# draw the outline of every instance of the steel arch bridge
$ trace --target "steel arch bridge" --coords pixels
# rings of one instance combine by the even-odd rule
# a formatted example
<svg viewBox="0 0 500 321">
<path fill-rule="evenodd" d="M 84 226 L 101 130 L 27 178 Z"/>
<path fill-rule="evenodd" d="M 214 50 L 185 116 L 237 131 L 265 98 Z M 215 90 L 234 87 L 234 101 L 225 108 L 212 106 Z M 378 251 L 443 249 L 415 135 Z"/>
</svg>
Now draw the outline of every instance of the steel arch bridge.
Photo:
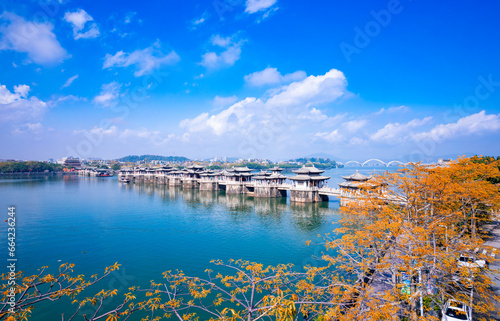
<svg viewBox="0 0 500 321">
<path fill-rule="evenodd" d="M 375 159 L 370 159 L 363 162 L 361 162 L 353 160 L 348 161 L 344 163 L 340 162 L 337 162 L 338 164 L 346 166 L 352 164 L 354 164 L 363 167 L 369 163 L 370 162 L 377 162 L 387 167 L 395 165 L 401 165 L 405 166 L 407 164 L 397 160 L 393 160 L 388 162 L 385 162 L 379 159 L 377 159 L 373 158 Z"/>
</svg>

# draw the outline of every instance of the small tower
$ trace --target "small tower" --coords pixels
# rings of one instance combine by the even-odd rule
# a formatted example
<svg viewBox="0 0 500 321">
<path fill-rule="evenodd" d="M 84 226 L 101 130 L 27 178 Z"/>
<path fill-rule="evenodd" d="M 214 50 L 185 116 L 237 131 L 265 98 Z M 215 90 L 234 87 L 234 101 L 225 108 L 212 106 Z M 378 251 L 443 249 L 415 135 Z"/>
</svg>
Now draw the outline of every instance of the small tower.
<svg viewBox="0 0 500 321">
<path fill-rule="evenodd" d="M 221 171 L 204 170 L 206 171 L 200 173 L 200 190 L 205 191 L 209 191 L 218 190 L 220 189 L 218 180 L 223 175 Z"/>
<path fill-rule="evenodd" d="M 338 184 L 340 188 L 346 189 L 352 191 L 358 190 L 360 186 L 360 185 L 369 180 L 373 177 L 369 176 L 366 176 L 356 171 L 357 172 L 353 174 L 348 176 L 342 176 L 342 178 L 346 181 Z"/>
<path fill-rule="evenodd" d="M 279 189 L 283 185 L 287 178 L 286 176 L 281 174 L 282 169 L 278 167 L 275 167 L 270 169 L 271 172 L 265 171 L 260 172 L 253 178 L 255 183 L 254 192 L 254 196 L 257 197 L 275 198 L 278 197 L 286 197 L 286 189 Z"/>
<path fill-rule="evenodd" d="M 325 181 L 329 179 L 330 177 L 319 175 L 324 172 L 324 170 L 320 170 L 313 166 L 311 167 L 307 167 L 303 166 L 301 169 L 292 171 L 298 175 L 289 178 L 294 182 L 290 191 L 290 201 L 292 202 L 311 203 L 315 202 L 328 201 L 328 196 L 319 194 L 319 189 L 325 185 Z"/>
<path fill-rule="evenodd" d="M 246 194 L 250 192 L 249 187 L 248 189 L 247 183 L 251 183 L 253 174 L 251 174 L 252 170 L 245 166 L 246 167 L 233 167 L 226 170 L 225 176 L 227 181 L 226 186 L 226 194 Z"/>
</svg>

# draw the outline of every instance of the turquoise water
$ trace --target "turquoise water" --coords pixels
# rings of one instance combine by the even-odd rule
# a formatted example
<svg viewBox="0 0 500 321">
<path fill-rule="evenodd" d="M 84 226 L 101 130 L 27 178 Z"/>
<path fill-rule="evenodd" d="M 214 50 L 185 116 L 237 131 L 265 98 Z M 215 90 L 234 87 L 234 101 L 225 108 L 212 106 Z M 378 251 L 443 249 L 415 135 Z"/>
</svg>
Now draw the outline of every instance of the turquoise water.
<svg viewBox="0 0 500 321">
<path fill-rule="evenodd" d="M 4 219 L 7 219 L 7 207 L 13 204 L 16 208 L 17 225 L 16 238 L 17 269 L 35 274 L 37 268 L 47 265 L 54 269 L 64 262 L 76 263 L 76 273 L 88 275 L 103 272 L 105 267 L 119 262 L 123 267 L 98 286 L 99 288 L 124 290 L 133 285 L 147 286 L 150 280 L 160 281 L 162 271 L 182 268 L 187 274 L 202 276 L 205 269 L 211 267 L 209 261 L 213 259 L 243 259 L 267 264 L 292 263 L 299 268 L 307 264 L 316 264 L 311 256 L 320 254 L 323 249 L 320 245 L 306 247 L 305 240 L 321 241 L 317 236 L 331 231 L 337 227 L 339 202 L 335 200 L 318 204 L 289 204 L 289 199 L 255 199 L 241 195 L 226 195 L 222 192 L 206 192 L 161 186 L 119 184 L 116 178 L 86 178 L 74 176 L 42 177 L 34 179 L 0 179 L 0 203 Z M 56 302 L 36 308 L 32 320 L 47 320 L 60 319 L 60 314 L 73 312 L 68 302 Z M 332 176 L 328 184 L 335 187 L 341 176 L 354 173 L 355 168 L 328 170 L 325 175 Z M 0 251 L 2 259 L 7 260 L 7 222 L 0 232 Z M 374 171 L 370 168 L 359 171 Z"/>
</svg>

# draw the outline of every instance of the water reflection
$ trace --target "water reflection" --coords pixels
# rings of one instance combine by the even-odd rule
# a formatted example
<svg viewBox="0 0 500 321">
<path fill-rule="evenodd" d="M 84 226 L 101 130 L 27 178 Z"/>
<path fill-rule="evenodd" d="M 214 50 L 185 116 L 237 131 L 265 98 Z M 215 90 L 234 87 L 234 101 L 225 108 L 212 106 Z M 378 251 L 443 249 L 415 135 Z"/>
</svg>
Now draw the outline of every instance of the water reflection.
<svg viewBox="0 0 500 321">
<path fill-rule="evenodd" d="M 230 217 L 233 221 L 242 222 L 250 220 L 254 214 L 258 221 L 265 226 L 278 226 L 288 217 L 294 225 L 300 230 L 306 232 L 311 232 L 318 231 L 327 224 L 330 224 L 338 219 L 339 214 L 338 209 L 338 202 L 304 203 L 289 203 L 287 198 L 255 198 L 242 194 L 227 194 L 222 191 L 201 191 L 197 189 L 184 189 L 181 187 L 177 187 L 165 185 L 145 184 L 120 184 L 120 188 L 127 190 L 132 190 L 140 194 L 155 195 L 167 203 L 182 201 L 185 206 L 195 209 L 202 208 L 211 211 L 215 211 L 220 207 L 226 210 Z"/>
<path fill-rule="evenodd" d="M 326 202 L 319 203 L 290 203 L 290 209 L 291 217 L 294 222 L 298 228 L 304 231 L 315 231 L 320 229 L 323 225 L 331 223 L 333 220 L 332 214 L 339 214 L 338 208 L 329 208 L 330 203 Z"/>
<path fill-rule="evenodd" d="M 61 178 L 54 175 L 0 175 L 0 184 L 23 183 L 21 184 L 28 185 L 37 185 L 50 181 L 57 181 L 61 179 Z"/>
<path fill-rule="evenodd" d="M 182 202 L 185 206 L 195 209 L 202 208 L 211 211 L 226 210 L 232 220 L 240 222 L 248 221 L 254 216 L 262 225 L 267 227 L 280 225 L 285 221 L 289 221 L 298 229 L 305 232 L 313 232 L 338 219 L 338 202 L 304 203 L 289 203 L 289 198 L 255 198 L 242 194 L 227 194 L 223 191 L 201 191 L 197 189 L 185 189 L 173 186 L 141 183 L 131 184 L 118 183 L 117 188 L 123 192 L 134 193 L 151 197 L 158 197 L 164 203 Z M 4 177 L 0 182 L 22 182 L 27 185 L 36 185 L 50 181 L 62 181 L 65 187 L 78 188 L 82 178 L 89 185 L 107 183 L 116 184 L 116 180 L 112 178 L 81 177 L 72 175 L 64 175 L 62 176 L 43 176 L 36 179 L 25 179 Z"/>
<path fill-rule="evenodd" d="M 286 198 L 255 198 L 254 201 L 254 206 L 255 212 L 261 223 L 267 226 L 277 225 L 282 222 L 283 216 L 286 214 L 288 207 Z"/>
<path fill-rule="evenodd" d="M 80 182 L 80 178 L 75 175 L 63 175 L 62 178 L 64 185 L 65 188 L 75 189 L 79 188 Z"/>
</svg>

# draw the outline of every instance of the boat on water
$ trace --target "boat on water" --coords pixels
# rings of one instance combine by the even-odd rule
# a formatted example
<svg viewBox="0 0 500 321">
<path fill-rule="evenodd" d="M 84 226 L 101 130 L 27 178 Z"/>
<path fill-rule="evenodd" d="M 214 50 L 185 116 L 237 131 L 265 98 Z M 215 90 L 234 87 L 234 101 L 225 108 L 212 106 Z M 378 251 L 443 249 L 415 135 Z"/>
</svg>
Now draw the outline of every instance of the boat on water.
<svg viewBox="0 0 500 321">
<path fill-rule="evenodd" d="M 95 176 L 97 177 L 111 177 L 112 175 L 108 173 L 100 173 Z"/>
</svg>

